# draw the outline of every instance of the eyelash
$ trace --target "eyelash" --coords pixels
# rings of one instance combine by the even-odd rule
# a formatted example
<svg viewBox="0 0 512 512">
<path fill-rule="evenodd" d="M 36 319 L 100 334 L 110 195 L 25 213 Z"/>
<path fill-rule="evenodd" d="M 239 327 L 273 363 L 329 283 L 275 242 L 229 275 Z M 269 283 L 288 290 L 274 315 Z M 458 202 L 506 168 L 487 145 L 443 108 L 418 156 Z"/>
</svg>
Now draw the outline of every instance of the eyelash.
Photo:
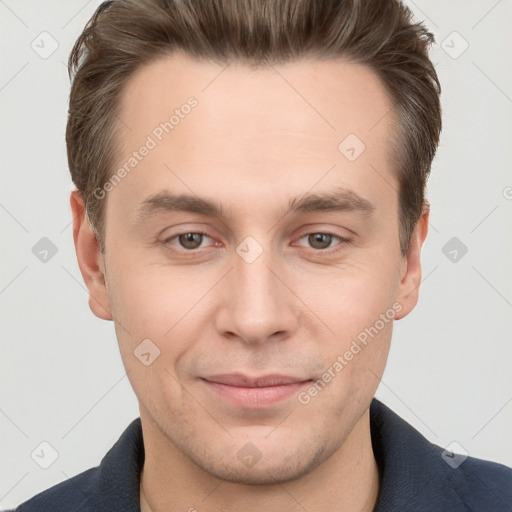
<svg viewBox="0 0 512 512">
<path fill-rule="evenodd" d="M 341 249 L 341 247 L 351 242 L 351 240 L 347 238 L 342 237 L 334 233 L 326 231 L 319 231 L 317 232 L 309 232 L 302 235 L 298 240 L 301 240 L 309 235 L 316 234 L 328 235 L 339 240 L 340 243 L 335 246 L 335 248 L 319 249 L 310 248 L 317 253 L 327 254 L 331 254 Z M 188 231 L 184 232 L 178 233 L 167 238 L 162 242 L 166 245 L 169 244 L 172 240 L 177 239 L 183 235 L 192 234 L 196 234 L 200 235 L 205 236 L 212 239 L 206 232 L 202 231 Z M 192 254 L 196 254 L 202 251 L 201 249 L 192 249 L 188 250 L 183 248 L 181 250 L 182 252 Z"/>
</svg>

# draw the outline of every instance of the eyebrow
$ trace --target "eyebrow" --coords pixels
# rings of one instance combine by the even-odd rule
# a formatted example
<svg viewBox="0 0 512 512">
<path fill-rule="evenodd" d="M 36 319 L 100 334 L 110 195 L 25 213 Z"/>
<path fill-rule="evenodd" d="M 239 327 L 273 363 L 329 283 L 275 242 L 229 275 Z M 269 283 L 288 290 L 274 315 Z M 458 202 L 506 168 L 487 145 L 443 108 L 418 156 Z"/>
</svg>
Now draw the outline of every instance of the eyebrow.
<svg viewBox="0 0 512 512">
<path fill-rule="evenodd" d="M 140 222 L 147 218 L 160 213 L 175 212 L 184 212 L 195 213 L 207 216 L 216 217 L 223 220 L 228 220 L 232 217 L 231 210 L 226 210 L 224 206 L 219 202 L 194 195 L 186 194 L 176 194 L 165 191 L 153 195 L 145 199 L 137 209 L 136 218 Z M 375 206 L 370 202 L 353 191 L 343 188 L 336 188 L 332 192 L 319 194 L 310 193 L 290 199 L 286 208 L 283 213 L 283 217 L 291 213 L 330 212 L 353 212 L 368 215 L 375 211 Z"/>
</svg>

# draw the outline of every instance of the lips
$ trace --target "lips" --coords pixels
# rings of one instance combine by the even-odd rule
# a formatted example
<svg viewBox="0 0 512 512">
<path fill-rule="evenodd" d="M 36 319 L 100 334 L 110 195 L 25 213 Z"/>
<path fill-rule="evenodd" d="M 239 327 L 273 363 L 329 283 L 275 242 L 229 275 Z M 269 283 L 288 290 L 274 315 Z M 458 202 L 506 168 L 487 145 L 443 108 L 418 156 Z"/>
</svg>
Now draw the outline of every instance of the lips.
<svg viewBox="0 0 512 512">
<path fill-rule="evenodd" d="M 207 381 L 231 386 L 253 388 L 258 388 L 291 384 L 302 382 L 311 379 L 307 379 L 277 374 L 257 377 L 251 377 L 240 374 L 223 374 L 203 378 Z"/>
<path fill-rule="evenodd" d="M 255 377 L 251 377 L 240 374 L 225 374 L 206 377 L 201 379 L 204 383 L 207 391 L 224 400 L 232 406 L 247 410 L 259 410 L 277 406 L 297 393 L 313 379 L 302 379 L 304 378 L 275 374 Z"/>
</svg>

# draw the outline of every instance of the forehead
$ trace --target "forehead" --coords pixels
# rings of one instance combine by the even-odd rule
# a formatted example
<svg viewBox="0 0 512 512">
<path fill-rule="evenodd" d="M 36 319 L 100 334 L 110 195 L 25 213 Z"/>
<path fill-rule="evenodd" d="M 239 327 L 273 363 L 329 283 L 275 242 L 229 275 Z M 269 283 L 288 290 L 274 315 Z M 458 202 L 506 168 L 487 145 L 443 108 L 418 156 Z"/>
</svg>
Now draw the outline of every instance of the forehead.
<svg viewBox="0 0 512 512">
<path fill-rule="evenodd" d="M 310 58 L 279 65 L 270 65 L 254 69 L 239 62 L 220 64 L 192 57 L 179 50 L 166 56 L 141 66 L 128 81 L 121 97 L 121 115 L 131 130 L 139 128 L 145 131 L 163 116 L 169 115 L 191 96 L 195 96 L 201 105 L 199 117 L 204 121 L 217 122 L 223 121 L 222 128 L 228 129 L 230 123 L 236 136 L 251 136 L 260 132 L 263 125 L 271 129 L 295 129 L 297 134 L 315 131 L 327 134 L 338 131 L 338 137 L 347 129 L 363 134 L 369 130 L 389 111 L 391 104 L 380 79 L 370 68 L 364 65 L 339 59 L 326 61 L 315 60 Z M 243 123 L 244 113 L 251 113 L 252 117 Z M 235 129 L 244 125 L 243 134 Z M 284 118 L 277 115 L 287 113 Z"/>
<path fill-rule="evenodd" d="M 314 186 L 315 181 L 347 186 L 361 184 L 382 189 L 383 181 L 393 182 L 388 140 L 391 133 L 391 103 L 377 75 L 366 66 L 341 60 L 321 61 L 309 59 L 255 69 L 237 62 L 222 65 L 209 61 L 197 60 L 179 51 L 143 66 L 132 76 L 122 93 L 119 113 L 123 154 L 118 156 L 120 165 L 151 137 L 154 147 L 129 176 L 134 190 L 156 193 L 164 180 L 183 191 L 215 191 L 221 197 L 226 185 L 237 183 L 240 192 L 250 187 L 256 195 L 268 193 L 268 184 L 272 183 L 275 194 L 295 188 L 297 193 Z M 193 108 L 185 107 L 191 98 L 196 102 Z M 186 175 L 186 183 L 176 177 Z"/>
</svg>

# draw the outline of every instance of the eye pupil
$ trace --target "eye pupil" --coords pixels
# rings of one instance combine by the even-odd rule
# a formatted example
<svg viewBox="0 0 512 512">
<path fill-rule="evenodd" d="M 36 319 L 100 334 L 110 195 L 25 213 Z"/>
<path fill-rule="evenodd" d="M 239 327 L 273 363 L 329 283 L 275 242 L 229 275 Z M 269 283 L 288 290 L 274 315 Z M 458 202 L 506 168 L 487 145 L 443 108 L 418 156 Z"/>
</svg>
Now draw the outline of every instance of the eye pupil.
<svg viewBox="0 0 512 512">
<path fill-rule="evenodd" d="M 200 233 L 188 233 L 179 236 L 179 241 L 181 245 L 185 248 L 190 249 L 195 249 L 200 246 L 202 237 L 203 235 Z"/>
<path fill-rule="evenodd" d="M 309 242 L 314 248 L 319 249 L 323 249 L 328 248 L 330 244 L 333 236 L 325 233 L 315 233 L 309 235 Z"/>
</svg>

